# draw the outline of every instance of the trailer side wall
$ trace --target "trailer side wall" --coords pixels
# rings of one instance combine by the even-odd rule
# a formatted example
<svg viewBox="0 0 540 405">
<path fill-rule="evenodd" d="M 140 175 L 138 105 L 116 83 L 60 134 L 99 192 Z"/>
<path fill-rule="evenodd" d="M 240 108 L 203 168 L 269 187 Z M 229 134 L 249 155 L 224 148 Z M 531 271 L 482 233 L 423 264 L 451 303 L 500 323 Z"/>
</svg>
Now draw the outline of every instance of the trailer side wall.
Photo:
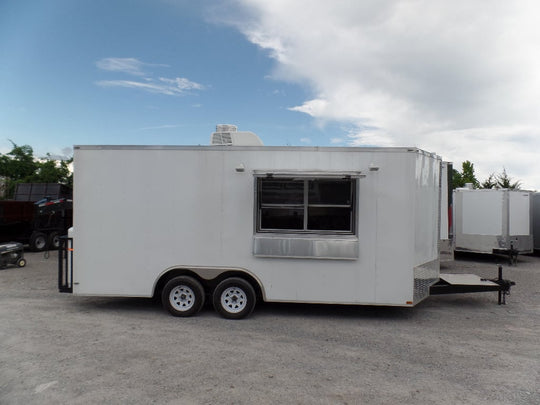
<svg viewBox="0 0 540 405">
<path fill-rule="evenodd" d="M 237 270 L 251 274 L 260 283 L 265 300 L 272 301 L 403 305 L 411 305 L 424 297 L 414 293 L 416 276 L 426 277 L 422 266 L 430 262 L 429 280 L 439 273 L 431 264 L 437 261 L 438 217 L 438 158 L 416 150 L 363 148 L 183 147 L 77 147 L 75 151 L 74 218 L 74 293 L 85 295 L 151 296 L 158 277 L 171 269 L 189 269 L 202 274 L 217 274 L 223 270 Z M 356 178 L 354 233 L 270 233 L 257 231 L 257 176 L 265 172 L 302 178 L 320 175 L 338 177 L 345 173 L 363 173 Z M 257 238 L 276 239 L 280 247 L 275 254 L 259 254 Z M 307 246 L 302 257 L 287 257 L 288 244 Z M 350 245 L 356 246 L 351 255 Z"/>
</svg>

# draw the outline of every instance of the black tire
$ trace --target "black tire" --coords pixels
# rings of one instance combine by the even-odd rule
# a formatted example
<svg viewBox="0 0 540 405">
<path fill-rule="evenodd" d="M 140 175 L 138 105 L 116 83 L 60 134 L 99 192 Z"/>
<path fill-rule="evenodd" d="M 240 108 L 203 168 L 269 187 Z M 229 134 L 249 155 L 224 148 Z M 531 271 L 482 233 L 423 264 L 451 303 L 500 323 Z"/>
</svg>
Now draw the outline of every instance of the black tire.
<svg viewBox="0 0 540 405">
<path fill-rule="evenodd" d="M 18 263 L 16 263 L 18 267 L 22 267 L 21 268 L 26 266 L 26 259 L 22 258 L 21 258 L 16 262 Z"/>
<path fill-rule="evenodd" d="M 186 317 L 192 316 L 198 313 L 203 306 L 205 297 L 204 290 L 200 282 L 193 278 L 188 276 L 178 276 L 167 282 L 161 294 L 163 307 L 173 316 Z"/>
<path fill-rule="evenodd" d="M 231 277 L 220 282 L 215 289 L 213 293 L 213 305 L 215 310 L 223 317 L 229 319 L 239 319 L 244 318 L 251 314 L 256 304 L 256 294 L 252 285 L 244 279 L 236 277 Z"/>
<path fill-rule="evenodd" d="M 48 240 L 47 235 L 41 232 L 34 232 L 31 237 L 30 240 L 30 248 L 34 251 L 43 251 L 47 249 L 48 247 Z"/>
<path fill-rule="evenodd" d="M 60 246 L 60 237 L 59 232 L 53 232 L 49 234 L 48 239 L 48 245 L 50 249 L 58 250 Z"/>
</svg>

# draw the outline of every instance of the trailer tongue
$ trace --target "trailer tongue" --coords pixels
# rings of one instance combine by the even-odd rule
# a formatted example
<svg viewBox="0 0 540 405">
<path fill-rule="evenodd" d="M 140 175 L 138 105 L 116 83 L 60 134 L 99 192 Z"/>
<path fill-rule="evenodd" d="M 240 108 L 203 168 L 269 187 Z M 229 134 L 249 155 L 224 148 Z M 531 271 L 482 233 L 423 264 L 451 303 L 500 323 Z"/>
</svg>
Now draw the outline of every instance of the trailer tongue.
<svg viewBox="0 0 540 405">
<path fill-rule="evenodd" d="M 441 273 L 438 282 L 430 287 L 430 295 L 454 294 L 459 293 L 470 293 L 496 291 L 498 292 L 498 305 L 506 304 L 506 295 L 509 295 L 511 286 L 515 285 L 515 282 L 503 279 L 502 272 L 502 266 L 498 265 L 498 277 L 495 279 L 485 279 L 473 274 L 449 274 Z"/>
</svg>

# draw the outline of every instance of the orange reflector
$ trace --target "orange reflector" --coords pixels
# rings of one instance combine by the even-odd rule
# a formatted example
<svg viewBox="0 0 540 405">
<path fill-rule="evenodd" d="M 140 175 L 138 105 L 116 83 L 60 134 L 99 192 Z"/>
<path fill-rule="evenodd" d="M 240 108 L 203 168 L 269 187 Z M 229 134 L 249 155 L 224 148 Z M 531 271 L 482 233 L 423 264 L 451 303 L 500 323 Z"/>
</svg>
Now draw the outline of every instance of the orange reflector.
<svg viewBox="0 0 540 405">
<path fill-rule="evenodd" d="M 72 252 L 75 250 L 72 248 L 68 248 L 65 250 Z"/>
<path fill-rule="evenodd" d="M 411 305 L 414 303 L 411 301 L 407 301 L 406 303 L 407 305 Z"/>
</svg>

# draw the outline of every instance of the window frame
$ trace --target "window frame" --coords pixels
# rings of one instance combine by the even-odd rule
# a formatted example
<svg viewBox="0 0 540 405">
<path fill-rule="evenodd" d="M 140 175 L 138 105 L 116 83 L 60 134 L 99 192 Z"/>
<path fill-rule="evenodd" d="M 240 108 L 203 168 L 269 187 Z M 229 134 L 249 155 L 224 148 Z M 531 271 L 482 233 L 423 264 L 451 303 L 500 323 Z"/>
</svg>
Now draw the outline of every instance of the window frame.
<svg viewBox="0 0 540 405">
<path fill-rule="evenodd" d="M 267 173 L 255 175 L 255 232 L 261 234 L 275 233 L 282 234 L 313 235 L 356 235 L 357 229 L 357 213 L 358 183 L 357 179 L 361 177 L 359 172 L 333 174 L 326 173 L 308 174 L 295 174 L 285 173 L 281 174 Z M 303 181 L 303 200 L 301 204 L 294 204 L 280 203 L 272 204 L 270 203 L 262 204 L 262 185 L 265 180 L 274 181 Z M 350 193 L 349 204 L 331 204 L 309 203 L 309 190 L 310 182 L 317 181 L 346 181 L 350 183 L 349 191 Z M 347 208 L 350 216 L 348 230 L 324 230 L 308 229 L 310 215 L 309 214 L 310 208 Z M 262 213 L 263 209 L 301 209 L 303 213 L 303 229 L 269 228 L 262 228 L 262 221 L 263 217 Z"/>
</svg>

